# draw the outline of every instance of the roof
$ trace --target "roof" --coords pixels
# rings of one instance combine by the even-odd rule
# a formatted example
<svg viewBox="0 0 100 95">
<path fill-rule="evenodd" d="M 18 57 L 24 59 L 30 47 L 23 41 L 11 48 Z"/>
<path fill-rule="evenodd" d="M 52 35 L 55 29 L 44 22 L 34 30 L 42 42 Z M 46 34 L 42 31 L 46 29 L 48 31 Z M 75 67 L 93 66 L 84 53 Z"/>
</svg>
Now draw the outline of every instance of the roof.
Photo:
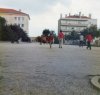
<svg viewBox="0 0 100 95">
<path fill-rule="evenodd" d="M 0 9 L 0 13 L 4 13 L 13 14 L 25 15 L 29 17 L 29 19 L 30 19 L 29 15 L 25 13 L 20 11 L 21 10 L 18 11 L 13 9 L 1 8 Z"/>
<path fill-rule="evenodd" d="M 66 18 L 82 18 L 91 19 L 89 17 L 85 16 L 73 15 L 69 15 L 71 16 L 66 16 Z"/>
</svg>

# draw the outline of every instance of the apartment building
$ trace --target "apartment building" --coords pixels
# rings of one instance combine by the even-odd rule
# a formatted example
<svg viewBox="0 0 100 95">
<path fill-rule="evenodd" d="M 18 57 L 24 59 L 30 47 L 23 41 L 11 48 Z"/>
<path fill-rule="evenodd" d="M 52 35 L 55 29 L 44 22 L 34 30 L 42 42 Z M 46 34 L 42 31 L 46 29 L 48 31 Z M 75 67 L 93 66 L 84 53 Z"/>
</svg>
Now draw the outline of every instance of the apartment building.
<svg viewBox="0 0 100 95">
<path fill-rule="evenodd" d="M 60 18 L 58 21 L 58 33 L 61 29 L 64 33 L 65 35 L 66 33 L 66 35 L 72 32 L 73 30 L 79 33 L 84 29 L 91 26 L 92 25 L 97 25 L 97 19 L 93 19 L 91 18 L 91 14 L 88 15 L 90 16 L 83 16 L 85 15 L 80 13 L 82 12 L 79 12 L 79 14 L 72 15 L 69 13 L 68 17 L 66 14 L 63 18 L 61 13 Z"/>
<path fill-rule="evenodd" d="M 23 12 L 20 11 L 22 10 L 18 10 L 18 11 L 13 9 L 1 8 L 0 9 L 0 16 L 5 18 L 8 25 L 13 24 L 11 25 L 15 24 L 20 26 L 24 31 L 28 33 L 29 31 L 29 22 L 30 18 L 29 15 Z"/>
</svg>

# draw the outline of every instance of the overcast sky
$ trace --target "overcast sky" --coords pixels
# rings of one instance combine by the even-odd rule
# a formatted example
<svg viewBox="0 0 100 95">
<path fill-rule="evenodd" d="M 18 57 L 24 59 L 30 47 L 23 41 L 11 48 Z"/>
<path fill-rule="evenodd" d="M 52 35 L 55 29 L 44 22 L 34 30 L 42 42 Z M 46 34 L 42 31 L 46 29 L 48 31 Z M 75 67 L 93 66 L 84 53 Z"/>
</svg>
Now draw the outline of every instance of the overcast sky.
<svg viewBox="0 0 100 95">
<path fill-rule="evenodd" d="M 98 25 L 96 26 L 100 27 L 100 0 L 0 0 L 0 7 L 3 8 L 9 8 L 17 10 L 21 9 L 21 11 L 26 13 L 30 15 L 29 28 L 29 36 L 36 36 L 41 35 L 43 30 L 46 29 L 54 30 L 57 34 L 58 26 L 58 20 L 60 17 L 61 12 L 63 16 L 66 14 L 67 14 L 71 13 L 72 15 L 77 14 L 80 12 L 85 15 L 88 16 L 90 12 L 92 14 L 92 18 L 97 19 Z"/>
</svg>

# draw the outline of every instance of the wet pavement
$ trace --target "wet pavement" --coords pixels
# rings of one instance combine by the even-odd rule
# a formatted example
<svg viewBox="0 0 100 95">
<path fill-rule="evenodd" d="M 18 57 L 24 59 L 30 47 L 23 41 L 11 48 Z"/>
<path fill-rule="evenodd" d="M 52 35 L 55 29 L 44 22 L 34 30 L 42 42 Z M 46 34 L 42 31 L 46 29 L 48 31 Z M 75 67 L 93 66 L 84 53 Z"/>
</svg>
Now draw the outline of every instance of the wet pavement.
<svg viewBox="0 0 100 95">
<path fill-rule="evenodd" d="M 1 72 L 3 76 L 3 77 L 0 81 L 1 86 L 0 87 L 0 95 L 100 95 L 100 91 L 91 85 L 90 80 L 94 75 L 100 75 L 100 48 L 98 47 L 93 47 L 92 50 L 87 50 L 86 47 L 81 48 L 77 46 L 65 45 L 61 49 L 57 47 L 59 46 L 57 45 L 53 45 L 53 46 L 50 50 L 49 45 L 40 45 L 37 43 L 22 43 L 18 44 L 4 43 L 0 43 L 0 60 L 3 65 L 3 68 Z"/>
</svg>

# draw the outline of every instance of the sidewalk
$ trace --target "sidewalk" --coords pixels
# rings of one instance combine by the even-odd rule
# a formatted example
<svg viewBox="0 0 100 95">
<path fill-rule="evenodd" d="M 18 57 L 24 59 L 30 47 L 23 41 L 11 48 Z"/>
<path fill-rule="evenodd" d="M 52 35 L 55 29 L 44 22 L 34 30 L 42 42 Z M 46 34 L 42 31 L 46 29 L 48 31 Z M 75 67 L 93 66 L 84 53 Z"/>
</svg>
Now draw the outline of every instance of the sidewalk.
<svg viewBox="0 0 100 95">
<path fill-rule="evenodd" d="M 93 84 L 93 86 L 100 90 L 100 76 L 95 76 L 91 79 L 91 83 Z"/>
</svg>

